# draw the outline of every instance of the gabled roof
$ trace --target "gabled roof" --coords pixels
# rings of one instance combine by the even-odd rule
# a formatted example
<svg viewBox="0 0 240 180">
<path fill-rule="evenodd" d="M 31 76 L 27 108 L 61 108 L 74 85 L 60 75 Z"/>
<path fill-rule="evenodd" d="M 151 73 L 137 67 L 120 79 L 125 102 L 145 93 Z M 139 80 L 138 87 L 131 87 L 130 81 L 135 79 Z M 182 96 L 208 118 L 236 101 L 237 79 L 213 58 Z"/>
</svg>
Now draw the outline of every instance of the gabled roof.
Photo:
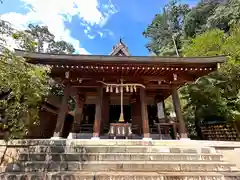
<svg viewBox="0 0 240 180">
<path fill-rule="evenodd" d="M 112 52 L 108 55 L 113 56 L 129 56 L 131 55 L 128 50 L 127 46 L 122 42 L 122 39 L 120 39 L 119 43 L 114 46 L 113 45 L 113 49 Z"/>
<path fill-rule="evenodd" d="M 77 64 L 81 65 L 82 64 L 88 64 L 92 65 L 96 63 L 99 64 L 133 64 L 138 65 L 142 64 L 149 65 L 156 65 L 160 66 L 165 65 L 171 66 L 175 65 L 177 66 L 188 65 L 190 66 L 195 65 L 200 66 L 201 64 L 205 66 L 216 66 L 217 63 L 222 63 L 226 61 L 226 56 L 202 57 L 170 57 L 148 56 L 119 56 L 115 57 L 107 55 L 92 55 L 58 54 L 51 54 L 43 53 L 29 52 L 15 49 L 15 54 L 28 59 L 28 62 L 34 63 L 45 64 L 65 64 L 70 65 Z"/>
</svg>

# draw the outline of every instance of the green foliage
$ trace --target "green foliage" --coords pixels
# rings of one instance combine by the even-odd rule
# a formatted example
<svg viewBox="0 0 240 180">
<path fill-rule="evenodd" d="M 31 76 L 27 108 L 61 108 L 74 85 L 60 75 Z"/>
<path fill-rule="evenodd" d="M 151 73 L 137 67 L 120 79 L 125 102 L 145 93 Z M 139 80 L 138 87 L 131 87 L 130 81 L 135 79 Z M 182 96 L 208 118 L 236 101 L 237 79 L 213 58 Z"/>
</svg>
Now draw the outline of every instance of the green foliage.
<svg viewBox="0 0 240 180">
<path fill-rule="evenodd" d="M 230 32 L 230 36 L 229 36 L 225 39 L 225 43 L 223 45 L 222 50 L 224 54 L 229 55 L 231 59 L 230 60 L 234 62 L 240 63 L 240 27 L 237 23 L 237 25 L 233 25 L 233 27 Z"/>
<path fill-rule="evenodd" d="M 42 26 L 29 24 L 28 29 L 23 32 L 19 32 L 22 34 L 21 35 L 20 37 L 26 41 L 21 41 L 22 43 L 22 49 L 32 52 L 36 52 L 35 51 L 44 53 L 44 52 L 56 54 L 72 54 L 76 51 L 72 44 L 67 43 L 67 42 L 62 40 L 60 41 L 56 41 L 54 40 L 55 36 L 49 31 L 47 26 Z M 63 90 L 64 86 L 60 83 L 54 82 L 51 87 L 51 95 L 57 96 L 61 98 L 62 98 L 63 94 Z M 71 98 L 69 101 L 69 105 L 70 107 L 74 107 L 75 106 L 74 102 Z M 26 35 L 26 37 L 24 36 L 22 35 Z"/>
<path fill-rule="evenodd" d="M 30 37 L 37 43 L 37 52 L 44 52 L 44 44 L 49 43 L 53 41 L 54 41 L 55 36 L 49 31 L 47 26 L 43 26 L 37 25 L 29 24 L 28 29 L 25 30 L 25 31 L 28 35 Z"/>
<path fill-rule="evenodd" d="M 1 114 L 0 129 L 5 132 L 5 139 L 8 140 L 12 138 L 22 138 L 32 126 L 38 124 L 39 109 L 45 97 L 50 93 L 61 96 L 63 92 L 62 89 L 62 85 L 58 85 L 58 88 L 54 89 L 56 87 L 56 83 L 52 83 L 52 81 L 48 75 L 49 71 L 49 67 L 44 67 L 27 63 L 24 59 L 17 57 L 7 49 L 6 50 L 7 44 L 6 37 L 12 37 L 20 49 L 32 52 L 45 52 L 46 44 L 52 47 L 47 49 L 56 53 L 70 53 L 74 52 L 73 46 L 63 41 L 57 42 L 54 41 L 54 36 L 49 32 L 47 27 L 43 26 L 35 26 L 30 24 L 28 29 L 23 31 L 14 30 L 9 22 L 0 21 L 0 30 L 3 38 L 1 40 L 2 49 L 5 49 L 1 57 L 0 66 L 0 116 Z"/>
<path fill-rule="evenodd" d="M 29 24 L 28 29 L 27 29 L 23 31 L 18 31 L 12 35 L 13 37 L 17 42 L 20 48 L 27 51 L 34 52 L 38 52 L 45 53 L 43 52 L 58 54 L 71 54 L 75 52 L 75 48 L 70 44 L 65 41 L 61 40 L 62 41 L 56 41 L 54 40 L 55 36 L 49 31 L 47 26 L 44 26 Z M 63 85 L 59 84 L 56 83 L 56 82 L 52 84 L 52 95 L 61 96 L 59 97 L 63 96 Z"/>
<path fill-rule="evenodd" d="M 218 28 L 225 31 L 226 32 L 228 32 L 231 26 L 235 24 L 239 24 L 240 22 L 240 1 L 238 0 L 209 0 L 205 1 L 202 1 L 197 4 L 195 8 L 194 6 L 186 17 L 184 23 L 184 29 L 185 37 L 193 37 L 206 31 L 206 30 Z"/>
<path fill-rule="evenodd" d="M 172 42 L 170 41 L 169 43 L 169 39 L 171 39 L 171 35 L 168 30 L 169 27 L 167 23 L 167 16 L 165 11 L 163 14 L 157 14 L 154 19 L 151 25 L 149 25 L 145 31 L 143 33 L 144 36 L 150 39 L 150 43 L 147 46 L 148 50 L 153 52 L 157 55 L 161 53 L 162 51 L 161 47 L 162 48 L 165 48 L 170 42 L 172 47 Z"/>
<path fill-rule="evenodd" d="M 228 55 L 228 61 L 224 64 L 221 67 L 218 71 L 197 80 L 197 82 L 188 85 L 182 88 L 181 93 L 183 97 L 187 102 L 183 109 L 185 120 L 187 120 L 189 126 L 193 127 L 193 123 L 199 138 L 201 136 L 201 132 L 199 127 L 201 122 L 205 118 L 213 116 L 217 116 L 222 117 L 227 120 L 232 121 L 240 120 L 240 95 L 239 91 L 240 87 L 240 68 L 239 64 L 240 52 L 240 30 L 239 26 L 234 26 L 227 35 L 222 30 L 218 29 L 209 30 L 193 39 L 189 43 L 184 45 L 183 52 L 184 56 L 205 56 Z"/>
<path fill-rule="evenodd" d="M 197 34 L 199 34 L 205 31 L 206 29 L 207 20 L 209 16 L 213 15 L 215 9 L 219 3 L 218 1 L 214 0 L 212 1 L 203 1 L 197 4 L 195 8 L 194 6 L 189 13 L 187 15 L 184 21 L 184 27 L 183 25 L 184 31 L 184 35 L 187 37 L 193 37 Z"/>
<path fill-rule="evenodd" d="M 29 24 L 27 29 L 23 31 L 17 31 L 13 33 L 12 32 L 12 37 L 15 39 L 17 44 L 19 45 L 20 49 L 32 52 L 38 52 L 45 53 L 45 52 L 49 53 L 60 54 L 71 54 L 75 52 L 75 49 L 72 44 L 67 43 L 67 42 L 62 40 L 60 41 L 55 41 L 55 36 L 49 31 L 47 26 L 44 26 Z"/>
<path fill-rule="evenodd" d="M 21 49 L 24 50 L 31 52 L 35 52 L 37 48 L 37 42 L 34 41 L 34 39 L 23 31 L 17 31 L 17 32 L 12 34 L 13 39 L 15 39 L 17 44 L 18 44 Z"/>
<path fill-rule="evenodd" d="M 191 40 L 187 46 L 184 46 L 183 51 L 184 56 L 192 57 L 195 56 L 210 56 L 223 55 L 221 49 L 224 42 L 226 38 L 226 36 L 223 31 L 219 30 L 220 29 L 216 29 L 214 30 L 210 30 L 198 36 L 197 37 L 197 38 Z"/>
<path fill-rule="evenodd" d="M 73 47 L 74 46 L 64 41 L 56 41 L 58 42 L 52 41 L 49 45 L 47 51 L 47 52 L 55 54 L 73 54 L 75 52 L 75 48 Z"/>
<path fill-rule="evenodd" d="M 0 20 L 0 34 L 1 32 L 0 40 L 0 44 L 1 48 L 4 47 L 5 47 L 6 43 L 6 38 L 7 38 L 11 37 L 13 30 L 13 29 L 10 23 L 6 21 L 2 20 Z"/>
<path fill-rule="evenodd" d="M 189 108 L 197 113 L 194 114 L 200 119 L 214 115 L 223 117 L 228 120 L 236 120 L 236 116 L 240 111 L 240 98 L 239 94 L 240 84 L 240 68 L 239 64 L 240 56 L 239 52 L 240 42 L 239 40 L 240 36 L 240 30 L 239 26 L 237 26 L 231 29 L 229 34 L 224 34 L 224 32 L 220 30 L 211 30 L 206 32 L 192 40 L 190 44 L 186 45 L 183 52 L 185 56 L 203 56 L 224 55 L 228 55 L 229 59 L 226 63 L 222 65 L 221 69 L 207 76 L 201 78 L 195 83 L 189 85 L 183 88 L 182 92 L 184 96 L 188 103 L 185 109 Z"/>
<path fill-rule="evenodd" d="M 183 52 L 184 56 L 206 56 L 227 55 L 234 61 L 239 62 L 240 54 L 240 26 L 235 24 L 228 34 L 225 34 L 223 30 L 217 29 L 209 30 L 193 39 L 186 44 L 185 45 L 183 49 Z"/>
<path fill-rule="evenodd" d="M 207 24 L 208 28 L 219 28 L 225 31 L 228 31 L 230 26 L 234 25 L 235 24 L 239 24 L 240 22 L 240 0 L 229 0 L 225 3 L 221 3 L 217 8 L 216 7 L 214 12 L 207 20 Z"/>
<path fill-rule="evenodd" d="M 13 29 L 10 23 L 6 21 L 2 20 L 0 22 L 0 30 L 1 34 L 7 35 L 11 35 L 13 31 Z"/>
<path fill-rule="evenodd" d="M 38 113 L 40 104 L 48 93 L 50 89 L 49 82 L 49 78 L 48 74 L 49 70 L 47 67 L 43 67 L 27 63 L 24 59 L 16 56 L 12 53 L 10 51 L 6 50 L 1 57 L 0 66 L 0 88 L 1 94 L 8 94 L 0 99 L 0 108 L 1 112 L 2 120 L 0 124 L 0 128 L 6 133 L 6 140 L 13 138 L 20 138 L 24 136 L 27 132 L 29 126 L 37 123 L 38 119 Z"/>
<path fill-rule="evenodd" d="M 177 0 L 172 0 L 164 7 L 163 11 L 155 16 L 152 22 L 143 33 L 144 36 L 149 39 L 149 44 L 146 45 L 149 51 L 153 52 L 157 55 L 169 56 L 176 55 L 176 49 L 181 53 L 183 44 L 189 40 L 189 38 L 193 38 L 209 30 L 217 28 L 225 31 L 223 32 L 228 32 L 231 26 L 239 23 L 240 19 L 240 0 L 203 0 L 199 2 L 196 6 L 190 9 L 187 4 L 179 4 Z M 174 44 L 175 39 L 176 48 Z"/>
<path fill-rule="evenodd" d="M 156 14 L 155 17 L 152 22 L 143 33 L 144 36 L 150 40 L 150 42 L 147 46 L 148 50 L 158 55 L 176 55 L 176 47 L 178 51 L 179 50 L 181 49 L 181 45 L 182 41 L 181 40 L 183 23 L 186 15 L 189 11 L 189 8 L 187 4 L 179 4 L 177 1 L 173 0 L 163 8 L 163 13 L 159 14 Z M 174 42 L 175 40 L 176 46 L 175 48 Z"/>
<path fill-rule="evenodd" d="M 30 64 L 25 61 L 25 59 L 15 56 L 14 53 L 7 49 L 7 42 L 4 38 L 12 37 L 20 49 L 32 52 L 46 52 L 60 54 L 73 53 L 75 50 L 72 45 L 64 41 L 54 41 L 54 35 L 50 33 L 50 32 L 46 26 L 32 25 L 31 23 L 25 31 L 19 31 L 13 28 L 10 23 L 4 21 L 0 21 L 0 31 L 2 35 L 2 39 L 0 39 L 3 52 L 1 57 L 0 64 L 0 131 L 5 131 L 5 141 L 14 138 L 21 138 L 28 133 L 28 128 L 32 128 L 32 126 L 38 124 L 39 110 L 43 101 L 49 94 L 53 95 L 62 96 L 63 94 L 63 85 L 55 83 L 49 76 L 50 68 L 37 65 Z M 70 98 L 69 103 L 72 110 L 74 107 L 74 100 Z"/>
</svg>

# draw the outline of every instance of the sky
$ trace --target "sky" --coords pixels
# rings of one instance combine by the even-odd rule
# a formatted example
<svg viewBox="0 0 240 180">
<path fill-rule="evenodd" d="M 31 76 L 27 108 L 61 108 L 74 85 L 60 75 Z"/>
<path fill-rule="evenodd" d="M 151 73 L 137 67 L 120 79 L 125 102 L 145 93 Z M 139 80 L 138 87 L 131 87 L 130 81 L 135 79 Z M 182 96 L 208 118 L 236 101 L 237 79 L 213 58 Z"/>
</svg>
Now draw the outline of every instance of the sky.
<svg viewBox="0 0 240 180">
<path fill-rule="evenodd" d="M 47 25 L 49 29 L 55 36 L 56 40 L 64 40 L 74 45 L 76 53 L 83 54 L 106 55 L 110 53 L 114 45 L 119 42 L 120 37 L 127 46 L 131 54 L 137 56 L 147 56 L 149 53 L 145 46 L 149 42 L 142 34 L 157 13 L 160 13 L 164 5 L 168 3 L 168 0 L 3 0 L 3 4 L 0 5 L 0 18 L 9 22 L 17 29 L 25 29 L 29 23 L 43 25 Z M 187 3 L 191 6 L 194 6 L 199 0 L 182 0 L 181 3 Z"/>
</svg>

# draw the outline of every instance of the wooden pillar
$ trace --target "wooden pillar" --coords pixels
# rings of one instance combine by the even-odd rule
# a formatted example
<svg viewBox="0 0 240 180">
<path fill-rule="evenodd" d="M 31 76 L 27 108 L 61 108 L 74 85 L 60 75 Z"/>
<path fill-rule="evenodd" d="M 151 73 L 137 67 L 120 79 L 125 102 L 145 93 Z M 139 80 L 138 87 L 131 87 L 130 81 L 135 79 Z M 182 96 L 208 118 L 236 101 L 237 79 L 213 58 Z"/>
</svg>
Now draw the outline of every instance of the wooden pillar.
<svg viewBox="0 0 240 180">
<path fill-rule="evenodd" d="M 61 137 L 65 119 L 68 112 L 68 100 L 70 92 L 70 88 L 68 84 L 64 89 L 64 96 L 63 96 L 61 105 L 59 109 L 59 113 L 58 114 L 56 127 L 54 133 L 54 137 Z"/>
<path fill-rule="evenodd" d="M 103 88 L 102 86 L 98 88 L 97 91 L 98 91 L 97 93 L 96 108 L 95 115 L 94 126 L 94 130 L 93 137 L 95 138 L 99 138 L 100 133 L 101 129 L 102 115 L 102 109 L 103 93 Z"/>
<path fill-rule="evenodd" d="M 172 87 L 172 98 L 175 111 L 177 120 L 179 121 L 179 129 L 180 137 L 183 138 L 188 138 L 185 122 L 182 115 L 180 101 L 177 90 L 176 86 Z"/>
<path fill-rule="evenodd" d="M 104 129 L 109 123 L 109 101 L 110 101 L 109 97 L 109 93 L 107 92 L 103 92 L 103 96 L 102 109 L 102 118 L 101 129 L 100 133 L 103 134 L 104 134 Z"/>
<path fill-rule="evenodd" d="M 69 134 L 68 138 L 71 139 L 75 139 L 77 136 L 77 134 L 80 130 L 80 125 L 82 120 L 83 106 L 85 101 L 84 96 L 80 96 L 78 92 L 77 95 L 76 93 L 74 100 L 75 98 L 76 105 L 74 113 L 74 120 L 72 125 L 71 132 Z"/>
<path fill-rule="evenodd" d="M 142 126 L 141 109 L 141 104 L 139 95 L 135 94 L 132 97 L 131 103 L 132 105 L 131 111 L 132 117 L 132 123 L 133 127 L 135 126 L 137 127 L 133 129 L 132 132 L 135 134 L 141 135 L 142 133 Z"/>
<path fill-rule="evenodd" d="M 176 121 L 173 125 L 173 126 L 174 139 L 177 139 L 177 134 L 176 125 Z"/>
<path fill-rule="evenodd" d="M 143 137 L 147 139 L 150 138 L 149 129 L 148 113 L 147 108 L 146 95 L 145 90 L 144 88 L 140 88 L 140 93 L 141 109 L 141 114 L 143 129 L 142 127 L 143 131 Z"/>
</svg>

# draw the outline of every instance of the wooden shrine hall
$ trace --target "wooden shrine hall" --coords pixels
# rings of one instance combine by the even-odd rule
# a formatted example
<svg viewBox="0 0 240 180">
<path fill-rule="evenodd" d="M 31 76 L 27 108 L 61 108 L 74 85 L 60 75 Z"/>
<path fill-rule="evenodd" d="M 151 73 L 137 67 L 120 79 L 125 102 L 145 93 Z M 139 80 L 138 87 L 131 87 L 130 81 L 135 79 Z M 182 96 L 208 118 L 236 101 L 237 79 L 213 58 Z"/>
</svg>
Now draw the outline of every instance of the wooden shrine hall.
<svg viewBox="0 0 240 180">
<path fill-rule="evenodd" d="M 121 41 L 113 47 L 112 52 L 108 55 L 77 55 L 34 53 L 16 50 L 16 54 L 26 58 L 29 63 L 47 65 L 51 66 L 51 77 L 57 82 L 64 84 L 64 95 L 61 100 L 56 106 L 55 115 L 51 117 L 56 119 L 55 121 L 51 120 L 50 115 L 40 115 L 40 130 L 52 126 L 52 129 L 47 136 L 37 136 L 40 138 L 52 137 L 57 138 L 61 137 L 66 138 L 81 138 L 81 135 L 90 133 L 91 138 L 96 139 L 104 137 L 111 138 L 132 138 L 136 137 L 140 138 L 149 139 L 156 133 L 160 140 L 164 137 L 168 139 L 187 138 L 187 129 L 181 111 L 180 102 L 178 94 L 178 88 L 189 82 L 193 82 L 200 77 L 208 74 L 216 70 L 219 63 L 225 62 L 225 57 L 200 57 L 188 58 L 168 57 L 146 56 L 131 56 L 126 45 Z M 168 96 L 172 96 L 176 117 L 172 118 L 165 113 L 164 106 L 164 101 Z M 68 99 L 71 95 L 76 103 L 75 108 L 72 113 L 69 113 Z M 72 120 L 68 118 L 69 114 L 72 116 Z"/>
</svg>

